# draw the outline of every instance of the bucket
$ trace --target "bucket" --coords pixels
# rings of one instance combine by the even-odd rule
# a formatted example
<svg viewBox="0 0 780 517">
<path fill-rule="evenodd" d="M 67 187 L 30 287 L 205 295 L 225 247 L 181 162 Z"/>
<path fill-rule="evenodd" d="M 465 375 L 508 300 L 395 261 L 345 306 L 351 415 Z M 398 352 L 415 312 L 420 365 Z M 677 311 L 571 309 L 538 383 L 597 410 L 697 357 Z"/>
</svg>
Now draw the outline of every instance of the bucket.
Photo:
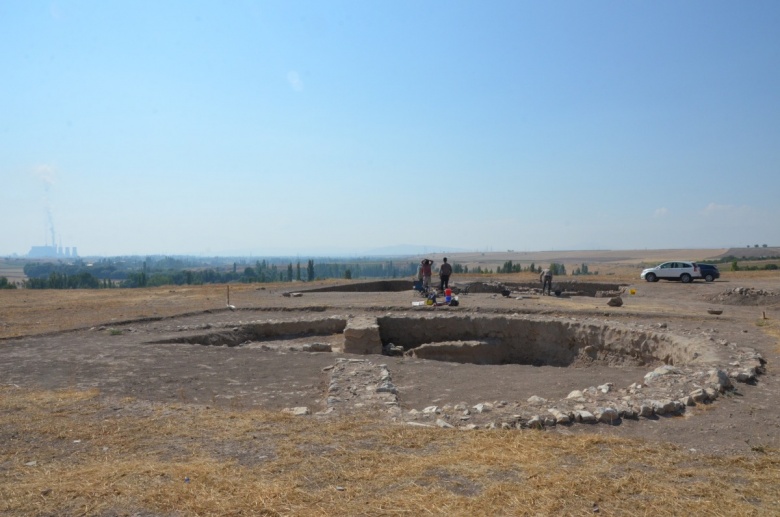
<svg viewBox="0 0 780 517">
<path fill-rule="evenodd" d="M 636 290 L 634 289 L 630 289 L 629 292 L 630 295 L 634 295 L 636 294 Z"/>
<path fill-rule="evenodd" d="M 445 296 L 450 297 L 451 297 L 452 293 L 452 290 L 450 288 L 446 288 L 448 289 L 445 289 Z"/>
<path fill-rule="evenodd" d="M 445 294 L 445 303 L 449 304 L 452 300 L 452 299 L 451 295 L 447 294 L 446 296 Z"/>
</svg>

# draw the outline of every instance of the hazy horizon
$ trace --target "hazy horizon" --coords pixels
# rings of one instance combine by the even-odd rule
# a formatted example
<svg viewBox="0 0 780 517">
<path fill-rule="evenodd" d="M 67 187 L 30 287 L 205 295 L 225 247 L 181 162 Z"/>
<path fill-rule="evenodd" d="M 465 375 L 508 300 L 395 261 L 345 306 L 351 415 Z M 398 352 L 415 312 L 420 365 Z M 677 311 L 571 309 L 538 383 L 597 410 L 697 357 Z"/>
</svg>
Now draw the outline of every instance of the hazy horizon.
<svg viewBox="0 0 780 517">
<path fill-rule="evenodd" d="M 81 255 L 70 257 L 30 257 L 24 254 L 9 254 L 0 256 L 2 258 L 43 260 L 71 258 L 90 259 L 161 257 L 204 259 L 234 259 L 249 260 L 276 259 L 291 260 L 326 259 L 331 260 L 378 259 L 411 258 L 426 255 L 432 256 L 447 255 L 454 257 L 461 257 L 465 255 L 476 255 L 518 257 L 525 255 L 539 255 L 544 256 L 574 254 L 593 254 L 598 253 L 615 254 L 624 253 L 656 255 L 666 253 L 699 251 L 712 252 L 727 252 L 731 250 L 748 249 L 753 251 L 766 249 L 776 254 L 780 246 L 759 244 L 758 249 L 754 245 L 748 246 L 718 247 L 656 248 L 610 249 L 591 249 L 515 250 L 475 250 L 412 246 L 394 246 L 352 253 L 335 251 L 316 254 L 286 253 L 271 254 L 251 253 L 198 254 L 186 253 L 177 254 L 157 253 L 131 253 L 119 255 Z"/>
</svg>

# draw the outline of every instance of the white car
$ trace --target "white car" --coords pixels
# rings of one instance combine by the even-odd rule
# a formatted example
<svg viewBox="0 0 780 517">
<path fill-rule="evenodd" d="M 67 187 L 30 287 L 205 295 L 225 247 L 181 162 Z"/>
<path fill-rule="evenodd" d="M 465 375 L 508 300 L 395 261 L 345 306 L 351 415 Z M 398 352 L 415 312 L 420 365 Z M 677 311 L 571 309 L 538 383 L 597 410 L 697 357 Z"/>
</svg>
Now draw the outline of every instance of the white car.
<svg viewBox="0 0 780 517">
<path fill-rule="evenodd" d="M 685 261 L 672 261 L 663 263 L 655 267 L 642 270 L 640 277 L 649 282 L 655 282 L 660 279 L 669 280 L 678 280 L 684 283 L 690 283 L 696 278 L 701 278 L 701 274 L 697 264 L 693 262 Z"/>
</svg>

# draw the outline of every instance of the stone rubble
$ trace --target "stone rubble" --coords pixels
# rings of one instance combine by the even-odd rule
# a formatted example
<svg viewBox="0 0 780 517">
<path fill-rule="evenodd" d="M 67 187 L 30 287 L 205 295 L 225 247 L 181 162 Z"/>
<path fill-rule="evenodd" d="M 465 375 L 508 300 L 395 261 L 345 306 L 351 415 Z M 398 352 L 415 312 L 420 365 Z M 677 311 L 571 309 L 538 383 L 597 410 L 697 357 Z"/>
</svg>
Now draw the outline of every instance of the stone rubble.
<svg viewBox="0 0 780 517">
<path fill-rule="evenodd" d="M 327 403 L 329 409 L 342 412 L 361 410 L 377 410 L 387 413 L 393 420 L 415 425 L 461 430 L 494 429 L 547 428 L 560 425 L 593 424 L 619 425 L 623 419 L 648 419 L 681 415 L 690 407 L 714 402 L 720 396 L 732 394 L 736 382 L 752 382 L 763 372 L 765 361 L 755 351 L 728 343 L 733 360 L 729 365 L 729 369 L 663 365 L 647 373 L 642 384 L 635 383 L 620 389 L 610 382 L 573 391 L 565 398 L 554 402 L 534 394 L 524 402 L 486 401 L 470 404 L 463 402 L 402 410 L 399 405 L 398 389 L 392 382 L 391 373 L 386 364 L 375 364 L 369 359 L 338 359 L 334 365 L 325 369 L 330 375 Z"/>
<path fill-rule="evenodd" d="M 308 407 L 293 407 L 291 408 L 286 408 L 281 411 L 288 414 L 294 416 L 304 416 L 312 414 Z"/>
<path fill-rule="evenodd" d="M 357 409 L 381 411 L 396 415 L 400 414 L 398 403 L 397 389 L 392 381 L 391 376 L 386 364 L 375 364 L 367 359 L 349 359 L 339 358 L 333 366 L 327 371 L 330 375 L 326 401 L 327 407 L 339 412 L 351 412 Z"/>
<path fill-rule="evenodd" d="M 742 287 L 734 287 L 716 295 L 707 298 L 708 301 L 715 303 L 731 305 L 770 305 L 780 303 L 780 294 L 771 290 Z"/>
</svg>

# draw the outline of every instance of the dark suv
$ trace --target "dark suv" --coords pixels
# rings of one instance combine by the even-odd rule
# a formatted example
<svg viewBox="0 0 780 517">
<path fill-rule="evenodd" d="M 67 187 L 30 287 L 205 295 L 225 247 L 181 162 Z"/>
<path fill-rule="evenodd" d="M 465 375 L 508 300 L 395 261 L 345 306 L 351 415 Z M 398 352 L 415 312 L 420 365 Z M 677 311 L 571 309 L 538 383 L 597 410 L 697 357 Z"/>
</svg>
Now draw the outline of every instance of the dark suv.
<svg viewBox="0 0 780 517">
<path fill-rule="evenodd" d="M 720 277 L 719 269 L 714 265 L 708 264 L 696 263 L 699 269 L 700 277 L 704 279 L 707 282 L 711 282 Z"/>
</svg>

